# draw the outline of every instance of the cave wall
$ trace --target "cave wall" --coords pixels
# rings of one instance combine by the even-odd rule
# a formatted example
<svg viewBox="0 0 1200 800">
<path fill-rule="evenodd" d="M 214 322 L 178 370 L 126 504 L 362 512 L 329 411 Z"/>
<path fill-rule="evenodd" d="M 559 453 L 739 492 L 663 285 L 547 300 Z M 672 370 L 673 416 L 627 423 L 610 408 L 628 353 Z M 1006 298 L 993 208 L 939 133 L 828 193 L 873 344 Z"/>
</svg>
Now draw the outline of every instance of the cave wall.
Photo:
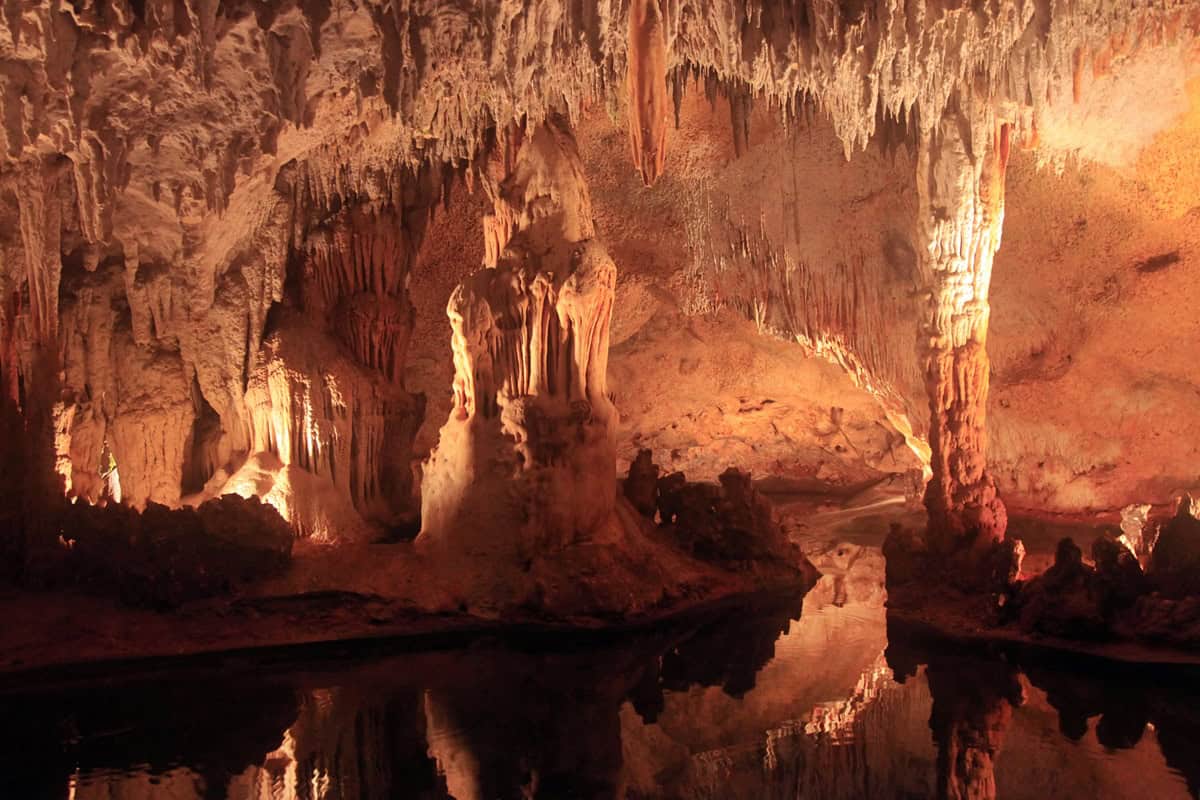
<svg viewBox="0 0 1200 800">
<path fill-rule="evenodd" d="M 989 348 L 992 358 L 988 427 L 990 468 L 1008 504 L 1023 510 L 1112 511 L 1132 502 L 1165 503 L 1200 480 L 1191 342 L 1197 341 L 1190 274 L 1195 267 L 1197 97 L 1193 94 L 1170 124 L 1140 143 L 1127 163 L 1103 164 L 1072 157 L 1059 163 L 1038 147 L 1014 147 L 1008 169 L 1004 237 L 992 268 Z M 687 242 L 688 231 L 705 231 L 687 251 L 694 262 L 687 281 L 679 274 L 676 285 L 696 310 L 723 306 L 752 321 L 765 333 L 842 364 L 879 405 L 872 412 L 880 425 L 907 420 L 919 448 L 929 429 L 915 342 L 921 289 L 916 260 L 914 160 L 909 147 L 881 135 L 848 162 L 836 158 L 839 140 L 819 115 L 810 126 L 785 132 L 766 109 L 752 113 L 749 151 L 735 158 L 725 98 L 717 97 L 715 107 L 696 96 L 674 138 L 667 179 L 650 192 L 671 194 L 679 242 Z M 627 261 L 639 266 L 669 259 L 662 251 L 639 252 L 631 248 Z M 653 248 L 653 236 L 639 237 L 632 222 L 620 222 L 630 242 Z M 821 385 L 791 366 L 796 384 Z M 855 393 L 848 385 L 838 391 L 843 399 Z"/>
<path fill-rule="evenodd" d="M 1017 152 L 1010 171 L 1005 241 L 995 259 L 991 346 L 994 371 L 991 428 L 991 466 L 1007 497 L 1021 506 L 1056 510 L 1117 509 L 1130 502 L 1166 503 L 1200 481 L 1200 420 L 1196 415 L 1195 351 L 1200 331 L 1195 314 L 1200 253 L 1195 227 L 1200 136 L 1200 94 L 1190 82 L 1189 109 L 1124 165 L 1071 161 L 1059 173 L 1053 166 L 1039 168 L 1036 152 Z"/>
<path fill-rule="evenodd" d="M 922 458 L 921 366 L 907 357 L 922 284 L 909 285 L 905 226 L 918 225 L 901 144 L 919 141 L 957 96 L 976 98 L 964 138 L 991 131 L 997 118 L 1053 168 L 1072 156 L 1118 167 L 1185 108 L 1177 89 L 1195 65 L 1193 5 L 1023 2 L 982 10 L 950 4 L 804 4 L 784 8 L 737 0 L 570 4 L 552 0 L 477 5 L 440 2 L 225 3 L 195 0 L 70 4 L 9 4 L 1 16 L 0 335 L 6 390 L 23 411 L 30 497 L 49 497 L 59 481 L 76 497 L 173 504 L 228 490 L 270 498 L 309 535 L 401 525 L 413 511 L 412 442 L 423 417 L 419 392 L 405 383 L 415 304 L 407 289 L 428 220 L 456 181 L 473 184 L 499 129 L 515 122 L 530 131 L 557 113 L 573 128 L 608 113 L 626 154 L 598 183 L 597 215 L 618 257 L 637 261 L 647 229 L 638 212 L 654 211 L 674 254 L 630 282 L 630 324 L 613 339 L 637 363 L 637 347 L 678 346 L 674 328 L 704 341 L 700 327 L 648 328 L 635 320 L 729 312 L 838 361 L 886 412 L 876 432 L 867 405 L 853 411 L 872 438 L 871 457 L 851 458 L 815 438 L 801 444 L 872 471 L 894 451 L 895 434 Z M 1053 460 L 1048 479 L 1023 477 L 1038 445 L 999 414 L 1002 467 L 1018 490 L 1063 507 L 1110 503 L 1134 477 L 1059 491 L 1050 485 L 1085 473 L 1131 475 L 1110 456 Z M 730 140 L 669 130 L 700 93 L 712 99 Z M 720 407 L 718 424 L 745 443 L 767 427 L 777 433 L 761 464 L 780 464 L 789 436 L 772 416 L 740 429 Z M 718 379 L 740 408 L 771 405 L 685 355 L 676 371 Z M 1117 76 L 1155 76 L 1156 113 L 1136 114 L 1138 91 L 1116 91 Z M 826 425 L 802 410 L 831 437 L 846 435 L 843 407 L 830 405 Z M 703 436 L 659 437 L 671 452 L 701 449 Z M 824 202 L 841 180 L 863 191 L 833 205 Z M 1186 397 L 1188 390 L 1166 370 L 1150 382 Z M 879 226 L 844 224 L 846 212 L 887 220 Z M 623 192 L 635 164 L 648 193 Z M 632 368 L 622 379 L 634 398 L 646 388 Z M 605 189 L 624 193 L 626 222 L 615 200 L 605 209 Z M 653 437 L 660 423 L 637 425 L 632 436 Z M 711 420 L 691 420 L 692 435 L 711 429 Z"/>
</svg>

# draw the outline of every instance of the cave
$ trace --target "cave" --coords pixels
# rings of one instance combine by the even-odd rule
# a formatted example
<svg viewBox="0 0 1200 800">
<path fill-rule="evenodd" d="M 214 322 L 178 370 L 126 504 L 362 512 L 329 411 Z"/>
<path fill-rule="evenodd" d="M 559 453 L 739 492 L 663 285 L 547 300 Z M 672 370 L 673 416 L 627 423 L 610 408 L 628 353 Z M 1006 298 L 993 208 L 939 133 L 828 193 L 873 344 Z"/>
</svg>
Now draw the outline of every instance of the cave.
<svg viewBox="0 0 1200 800">
<path fill-rule="evenodd" d="M 6 796 L 60 800 L 434 798 L 895 798 L 1200 797 L 1200 1 L 936 0 L 8 0 L 0 12 L 0 708 L 8 712 L 0 763 Z"/>
</svg>

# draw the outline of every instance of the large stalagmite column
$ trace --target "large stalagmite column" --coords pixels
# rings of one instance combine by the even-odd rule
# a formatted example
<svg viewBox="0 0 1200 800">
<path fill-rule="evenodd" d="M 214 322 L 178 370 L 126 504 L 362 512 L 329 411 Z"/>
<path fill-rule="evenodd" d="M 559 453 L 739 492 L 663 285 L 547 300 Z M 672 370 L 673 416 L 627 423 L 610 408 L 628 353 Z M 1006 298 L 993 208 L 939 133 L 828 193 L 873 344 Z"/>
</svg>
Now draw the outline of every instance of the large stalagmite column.
<svg viewBox="0 0 1200 800">
<path fill-rule="evenodd" d="M 979 547 L 1004 538 L 1007 516 L 986 466 L 986 410 L 990 372 L 986 344 L 989 315 L 988 291 L 994 255 L 999 248 L 1004 209 L 1004 177 L 1008 151 L 1008 125 L 999 124 L 991 113 L 973 113 L 970 97 L 952 98 L 942 117 L 922 127 L 917 163 L 921 276 L 930 290 L 918 341 L 931 413 L 929 439 L 932 453 L 932 475 L 925 496 L 932 546 L 944 552 L 958 549 L 973 540 Z"/>
<path fill-rule="evenodd" d="M 459 552 L 516 554 L 524 557 L 585 540 L 595 540 L 615 529 L 615 411 L 606 390 L 607 359 L 616 267 L 595 237 L 591 205 L 574 139 L 563 121 L 552 119 L 522 141 L 515 131 L 497 151 L 483 182 L 496 210 L 485 222 L 488 267 L 461 283 L 448 304 L 454 357 L 454 407 L 426 466 L 422 486 L 422 532 L 418 541 L 425 546 L 445 546 Z"/>
</svg>

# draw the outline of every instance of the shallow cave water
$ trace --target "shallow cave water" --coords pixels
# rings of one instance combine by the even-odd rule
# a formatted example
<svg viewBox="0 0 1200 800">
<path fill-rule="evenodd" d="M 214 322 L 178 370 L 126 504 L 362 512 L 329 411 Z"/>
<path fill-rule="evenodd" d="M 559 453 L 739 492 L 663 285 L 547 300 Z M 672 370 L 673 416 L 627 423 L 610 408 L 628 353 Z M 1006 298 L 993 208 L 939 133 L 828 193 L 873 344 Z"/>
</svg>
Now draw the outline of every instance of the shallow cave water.
<svg viewBox="0 0 1200 800">
<path fill-rule="evenodd" d="M 1047 798 L 1194 797 L 1200 788 L 1200 700 L 1196 667 L 1119 665 L 1016 648 L 970 646 L 890 623 L 880 600 L 882 577 L 868 551 L 846 577 L 826 577 L 806 596 L 773 595 L 648 630 L 586 636 L 515 635 L 452 646 L 333 645 L 304 655 L 217 657 L 174 671 L 153 670 L 112 678 L 55 679 L 0 695 L 5 719 L 2 763 L 6 796 L 26 798 L 272 798 L 785 798 L 968 797 Z"/>
</svg>

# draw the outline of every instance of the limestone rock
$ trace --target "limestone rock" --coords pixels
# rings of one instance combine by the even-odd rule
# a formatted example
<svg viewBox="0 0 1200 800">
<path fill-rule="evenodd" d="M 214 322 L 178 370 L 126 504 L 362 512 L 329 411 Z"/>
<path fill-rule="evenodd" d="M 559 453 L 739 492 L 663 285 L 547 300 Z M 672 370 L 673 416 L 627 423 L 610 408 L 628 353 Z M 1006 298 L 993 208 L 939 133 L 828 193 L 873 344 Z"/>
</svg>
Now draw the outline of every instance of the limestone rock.
<svg viewBox="0 0 1200 800">
<path fill-rule="evenodd" d="M 667 95 L 680 104 L 689 83 L 728 103 L 736 155 L 749 155 L 754 111 L 768 109 L 789 131 L 809 125 L 819 109 L 847 156 L 877 138 L 912 148 L 918 160 L 918 267 L 911 291 L 923 299 L 923 361 L 915 369 L 891 324 L 904 314 L 867 308 L 898 293 L 880 269 L 845 265 L 833 276 L 802 263 L 744 220 L 730 226 L 729 248 L 699 224 L 694 258 L 720 264 L 728 282 L 747 286 L 713 295 L 770 328 L 813 344 L 878 396 L 907 444 L 921 452 L 924 423 L 908 420 L 925 384 L 935 476 L 928 497 L 936 531 L 1001 538 L 1005 516 L 986 463 L 988 278 L 1002 218 L 1005 155 L 1010 141 L 1038 147 L 1038 159 L 1126 160 L 1176 116 L 1199 20 L 1190 3 L 1002 2 L 983 8 L 811 2 L 784 6 L 751 0 L 456 3 L 448 0 L 223 3 L 207 0 L 80 2 L 9 2 L 0 18 L 0 47 L 7 67 L 0 76 L 0 331 L 6 387 L 26 387 L 15 401 L 29 426 L 32 497 L 43 496 L 63 478 L 79 501 L 152 502 L 177 505 L 272 481 L 213 479 L 280 469 L 329 493 L 350 530 L 378 532 L 414 515 L 408 430 L 419 424 L 419 400 L 401 397 L 414 308 L 406 286 L 428 221 L 459 177 L 496 198 L 486 262 L 494 267 L 519 230 L 533 251 L 546 244 L 535 223 L 547 209 L 567 209 L 563 242 L 594 241 L 589 213 L 579 213 L 578 160 L 523 161 L 530 171 L 511 180 L 497 152 L 576 123 L 589 108 L 626 106 L 629 148 L 645 183 L 665 171 Z M 345 349 L 347 361 L 392 385 L 353 411 L 352 466 L 327 461 L 330 444 L 307 465 L 264 434 L 260 366 L 278 355 L 277 317 L 307 313 L 312 336 Z M 1098 109 L 1129 107 L 1112 75 L 1158 64 L 1152 113 L 1126 114 L 1121 136 Z M 275 428 L 304 428 L 306 404 L 281 399 L 271 415 L 298 414 Z M 340 410 L 318 409 L 317 437 L 328 435 Z M 794 202 L 771 193 L 771 205 L 797 226 Z M 299 384 L 324 379 L 319 371 L 284 364 Z M 328 393 L 331 406 L 352 409 L 360 398 Z M 536 284 L 523 256 L 506 265 Z M 725 265 L 753 260 L 753 281 Z M 794 193 L 801 176 L 777 170 Z M 302 533 L 316 528 L 310 516 L 294 523 Z"/>
<path fill-rule="evenodd" d="M 1092 568 L 1082 562 L 1082 551 L 1068 538 L 1059 541 L 1054 565 L 1022 587 L 1019 599 L 1021 627 L 1026 631 L 1073 639 L 1104 639 L 1111 634 L 1102 606 L 1102 599 L 1095 584 L 1095 574 Z"/>
<path fill-rule="evenodd" d="M 1178 503 L 1178 509 L 1174 517 L 1161 526 L 1157 542 L 1153 552 L 1149 573 L 1153 585 L 1166 596 L 1177 598 L 1200 594 L 1200 521 L 1191 514 L 1191 498 L 1185 495 Z"/>
<path fill-rule="evenodd" d="M 658 483 L 659 467 L 653 463 L 651 450 L 641 449 L 630 467 L 628 475 L 623 485 L 623 492 L 632 505 L 644 516 L 653 519 L 658 509 Z"/>
<path fill-rule="evenodd" d="M 606 391 L 608 346 L 616 268 L 603 246 L 594 237 L 590 203 L 573 138 L 563 121 L 552 120 L 521 142 L 514 160 L 507 160 L 507 172 L 489 191 L 497 207 L 488 234 L 504 240 L 496 266 L 477 273 L 457 288 L 449 302 L 455 370 L 453 409 L 424 470 L 420 544 L 464 553 L 497 551 L 509 554 L 553 551 L 580 541 L 614 535 L 616 494 L 614 426 L 616 413 Z"/>
</svg>

